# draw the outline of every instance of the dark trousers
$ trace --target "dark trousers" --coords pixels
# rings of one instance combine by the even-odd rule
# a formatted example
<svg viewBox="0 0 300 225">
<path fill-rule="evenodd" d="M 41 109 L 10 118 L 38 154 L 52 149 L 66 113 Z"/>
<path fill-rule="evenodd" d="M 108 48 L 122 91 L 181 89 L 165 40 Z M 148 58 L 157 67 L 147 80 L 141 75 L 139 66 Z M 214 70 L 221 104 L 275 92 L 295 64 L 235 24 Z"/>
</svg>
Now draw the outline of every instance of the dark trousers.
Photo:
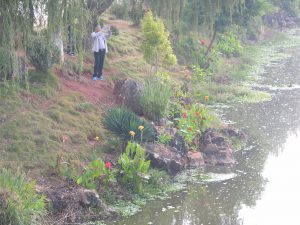
<svg viewBox="0 0 300 225">
<path fill-rule="evenodd" d="M 106 54 L 105 50 L 99 50 L 99 52 L 94 52 L 95 63 L 94 66 L 94 75 L 92 76 L 97 77 L 95 76 L 99 77 L 103 75 L 102 73 L 104 62 L 105 56 L 105 52 Z"/>
</svg>

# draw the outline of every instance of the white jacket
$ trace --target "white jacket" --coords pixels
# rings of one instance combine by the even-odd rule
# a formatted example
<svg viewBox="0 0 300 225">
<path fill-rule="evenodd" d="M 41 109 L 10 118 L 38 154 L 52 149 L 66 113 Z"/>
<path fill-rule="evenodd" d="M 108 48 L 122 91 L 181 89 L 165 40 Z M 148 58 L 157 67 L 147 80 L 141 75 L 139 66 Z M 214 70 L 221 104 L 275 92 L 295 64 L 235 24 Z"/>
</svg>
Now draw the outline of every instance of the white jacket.
<svg viewBox="0 0 300 225">
<path fill-rule="evenodd" d="M 92 32 L 91 36 L 93 40 L 92 51 L 94 52 L 98 52 L 100 48 L 99 40 L 97 39 L 102 38 L 104 39 L 105 50 L 107 54 L 108 51 L 107 42 L 106 38 L 111 36 L 111 33 L 107 34 L 103 32 Z"/>
</svg>

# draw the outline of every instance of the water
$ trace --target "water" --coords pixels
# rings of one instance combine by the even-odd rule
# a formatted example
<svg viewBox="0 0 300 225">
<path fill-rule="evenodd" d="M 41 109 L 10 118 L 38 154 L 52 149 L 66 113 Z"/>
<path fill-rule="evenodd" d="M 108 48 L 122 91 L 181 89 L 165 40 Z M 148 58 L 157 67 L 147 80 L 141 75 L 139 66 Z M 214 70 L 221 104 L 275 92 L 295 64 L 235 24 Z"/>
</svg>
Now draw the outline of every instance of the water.
<svg viewBox="0 0 300 225">
<path fill-rule="evenodd" d="M 300 195 L 300 91 L 299 87 L 300 83 L 300 47 L 284 51 L 284 53 L 291 55 L 283 60 L 274 62 L 265 67 L 262 82 L 257 88 L 269 91 L 273 96 L 273 101 L 256 104 L 244 104 L 224 109 L 224 120 L 236 122 L 235 126 L 243 129 L 251 138 L 246 148 L 234 154 L 238 163 L 232 171 L 237 175 L 232 179 L 200 185 L 191 185 L 184 191 L 175 194 L 165 201 L 158 200 L 147 204 L 140 213 L 126 220 L 121 221 L 115 224 L 138 225 L 154 224 L 159 225 L 279 225 L 300 225 L 300 219 L 299 211 Z"/>
</svg>

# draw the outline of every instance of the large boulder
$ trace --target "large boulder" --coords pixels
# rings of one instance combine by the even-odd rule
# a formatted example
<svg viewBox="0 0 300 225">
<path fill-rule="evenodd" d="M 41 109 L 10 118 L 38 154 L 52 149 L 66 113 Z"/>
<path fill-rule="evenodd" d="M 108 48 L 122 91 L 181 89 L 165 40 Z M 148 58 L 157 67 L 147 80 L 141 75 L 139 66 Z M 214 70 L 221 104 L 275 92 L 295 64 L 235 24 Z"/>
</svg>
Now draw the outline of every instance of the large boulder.
<svg viewBox="0 0 300 225">
<path fill-rule="evenodd" d="M 205 166 L 205 163 L 203 155 L 201 152 L 189 152 L 187 156 L 187 162 L 189 167 L 192 168 L 200 168 Z"/>
<path fill-rule="evenodd" d="M 143 85 L 131 79 L 124 79 L 126 80 L 117 81 L 115 85 L 114 92 L 114 96 L 115 94 L 118 103 L 131 109 L 138 115 L 142 115 L 142 110 L 140 106 L 140 97 L 143 90 Z"/>
<path fill-rule="evenodd" d="M 216 166 L 217 165 L 226 166 L 230 166 L 234 164 L 235 162 L 233 155 L 233 150 L 231 146 L 227 140 L 223 137 L 214 129 L 208 129 L 203 135 L 200 141 L 201 151 L 203 153 L 203 157 L 206 165 Z"/>
<path fill-rule="evenodd" d="M 170 147 L 157 143 L 148 143 L 145 147 L 148 157 L 151 161 L 151 164 L 153 167 L 163 169 L 167 171 L 171 174 L 174 175 L 186 168 L 187 162 L 186 158 L 181 156 L 177 151 L 175 151 Z"/>
</svg>

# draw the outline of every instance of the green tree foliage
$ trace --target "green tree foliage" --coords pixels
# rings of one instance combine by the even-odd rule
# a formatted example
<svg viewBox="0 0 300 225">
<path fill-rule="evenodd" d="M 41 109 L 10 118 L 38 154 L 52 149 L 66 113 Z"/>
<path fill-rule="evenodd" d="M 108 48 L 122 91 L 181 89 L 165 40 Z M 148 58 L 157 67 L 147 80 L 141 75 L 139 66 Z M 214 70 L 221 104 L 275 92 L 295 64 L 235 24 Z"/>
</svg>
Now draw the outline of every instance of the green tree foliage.
<svg viewBox="0 0 300 225">
<path fill-rule="evenodd" d="M 154 66 L 155 64 L 156 72 L 159 66 L 173 65 L 177 63 L 176 57 L 173 52 L 169 38 L 169 33 L 165 28 L 162 20 L 154 18 L 151 11 L 147 12 L 141 22 L 143 39 L 142 44 L 142 48 L 144 55 L 145 60 Z"/>
</svg>

